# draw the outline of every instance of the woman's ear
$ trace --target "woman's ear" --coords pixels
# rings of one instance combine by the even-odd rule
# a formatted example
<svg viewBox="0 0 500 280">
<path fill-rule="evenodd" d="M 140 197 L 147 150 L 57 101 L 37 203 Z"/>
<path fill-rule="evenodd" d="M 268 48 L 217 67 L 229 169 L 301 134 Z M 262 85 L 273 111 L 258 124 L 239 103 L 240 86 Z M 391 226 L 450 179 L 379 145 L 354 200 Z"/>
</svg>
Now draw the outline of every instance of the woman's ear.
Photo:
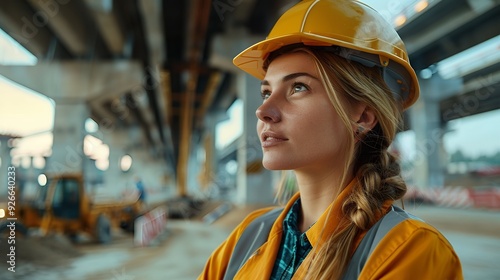
<svg viewBox="0 0 500 280">
<path fill-rule="evenodd" d="M 360 103 L 360 105 L 356 110 L 355 115 L 356 113 L 354 120 L 356 121 L 357 127 L 354 128 L 354 132 L 355 131 L 359 133 L 366 134 L 369 130 L 373 129 L 378 122 L 375 112 L 372 108 L 366 105 L 361 105 Z"/>
</svg>

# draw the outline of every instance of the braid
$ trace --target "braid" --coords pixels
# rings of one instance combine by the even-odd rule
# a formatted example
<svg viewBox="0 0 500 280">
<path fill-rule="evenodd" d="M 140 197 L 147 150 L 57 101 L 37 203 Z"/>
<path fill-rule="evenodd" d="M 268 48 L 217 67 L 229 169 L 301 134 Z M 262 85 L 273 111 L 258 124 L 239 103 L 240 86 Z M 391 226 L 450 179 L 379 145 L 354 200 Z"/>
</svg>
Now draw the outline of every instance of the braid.
<svg viewBox="0 0 500 280">
<path fill-rule="evenodd" d="M 381 215 L 380 211 L 384 202 L 388 200 L 399 200 L 406 192 L 406 185 L 400 174 L 400 166 L 395 157 L 387 151 L 390 142 L 387 138 L 383 136 L 380 125 L 376 125 L 365 137 L 360 143 L 358 150 L 354 168 L 357 172 L 358 184 L 354 189 L 350 198 L 344 205 L 344 211 L 349 214 L 352 220 L 357 227 L 363 230 L 367 229 L 376 222 L 377 217 Z"/>
</svg>

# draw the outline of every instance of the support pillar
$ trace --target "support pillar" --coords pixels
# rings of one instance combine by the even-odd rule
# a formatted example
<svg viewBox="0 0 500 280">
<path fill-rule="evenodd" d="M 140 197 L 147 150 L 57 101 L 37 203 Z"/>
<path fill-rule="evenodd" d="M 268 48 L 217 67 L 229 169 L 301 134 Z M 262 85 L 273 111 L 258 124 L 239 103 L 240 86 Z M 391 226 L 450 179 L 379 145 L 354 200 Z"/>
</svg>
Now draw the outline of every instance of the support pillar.
<svg viewBox="0 0 500 280">
<path fill-rule="evenodd" d="M 236 202 L 243 204 L 269 204 L 273 203 L 274 197 L 274 187 L 275 183 L 273 172 L 267 170 L 262 167 L 262 150 L 256 128 L 257 119 L 255 113 L 256 110 L 262 101 L 256 93 L 260 92 L 260 84 L 258 80 L 244 73 L 238 74 L 237 87 L 239 98 L 243 100 L 243 134 L 239 139 L 237 155 L 238 169 Z"/>
<path fill-rule="evenodd" d="M 5 136 L 1 136 L 0 134 L 0 198 L 3 198 L 7 197 L 8 189 L 7 190 L 8 182 L 8 174 L 9 170 L 8 167 L 11 166 L 11 161 L 10 150 L 11 150 L 8 146 L 8 142 L 10 138 L 11 137 Z"/>
<path fill-rule="evenodd" d="M 210 185 L 212 183 L 216 180 L 217 172 L 218 174 L 217 165 L 217 159 L 215 155 L 216 147 L 216 129 L 217 119 L 215 113 L 209 113 L 205 118 L 204 124 L 205 128 L 205 135 L 203 139 L 203 144 L 205 151 L 205 161 L 204 163 L 203 174 L 201 174 L 201 191 L 206 191 Z"/>
<path fill-rule="evenodd" d="M 209 191 L 208 188 L 215 185 L 220 188 L 227 189 L 231 188 L 235 185 L 225 185 L 226 182 L 223 179 L 221 175 L 221 170 L 219 170 L 219 160 L 217 155 L 217 148 L 216 144 L 217 140 L 216 131 L 217 124 L 221 121 L 226 119 L 226 115 L 224 111 L 220 110 L 221 111 L 211 112 L 205 117 L 204 122 L 205 132 L 210 139 L 210 141 L 206 140 L 206 142 L 204 142 L 206 151 L 205 168 L 209 168 L 204 170 L 204 177 L 205 185 L 202 184 L 202 191 Z M 232 183 L 236 182 L 233 178 Z"/>
<path fill-rule="evenodd" d="M 123 171 L 121 169 L 120 162 L 123 156 L 129 153 L 127 147 L 130 138 L 127 135 L 126 131 L 116 129 L 112 131 L 106 131 L 103 135 L 103 139 L 104 143 L 108 144 L 110 148 L 109 161 L 109 167 L 104 173 L 103 185 L 115 193 L 118 194 L 128 193 L 129 188 L 133 188 L 133 179 L 132 168 L 136 163 L 133 158 L 132 165 L 129 170 Z"/>
<path fill-rule="evenodd" d="M 167 185 L 165 179 L 169 174 L 168 168 L 163 159 L 155 158 L 152 157 L 148 150 L 141 149 L 135 149 L 129 152 L 133 160 L 132 167 L 129 173 L 133 176 L 137 176 L 141 178 L 146 190 L 146 202 L 153 204 L 166 201 L 169 197 L 173 196 L 172 192 L 173 186 Z M 113 182 L 106 182 L 109 184 L 113 184 Z"/>
<path fill-rule="evenodd" d="M 102 139 L 105 144 L 109 145 L 110 149 L 109 160 L 109 166 L 107 170 L 103 172 L 102 192 L 115 197 L 120 198 L 127 195 L 136 190 L 135 181 L 135 177 L 139 177 L 145 186 L 146 194 L 146 202 L 151 203 L 156 203 L 164 200 L 171 195 L 174 187 L 168 185 L 165 178 L 170 175 L 169 169 L 166 165 L 163 159 L 153 157 L 151 152 L 148 146 L 143 144 L 144 143 L 143 135 L 140 127 L 131 127 L 126 130 L 116 129 L 105 129 L 100 131 L 98 138 Z M 124 155 L 128 155 L 132 158 L 132 163 L 129 169 L 125 171 L 121 169 L 121 160 Z"/>
<path fill-rule="evenodd" d="M 235 30 L 229 30 L 227 35 L 221 36 L 216 36 L 212 42 L 212 51 L 209 61 L 211 66 L 229 71 L 234 71 L 237 78 L 236 85 L 237 97 L 243 100 L 243 134 L 237 141 L 237 155 L 238 169 L 236 181 L 236 194 L 235 199 L 237 203 L 245 204 L 248 203 L 260 203 L 265 204 L 272 203 L 274 199 L 274 187 L 279 176 L 272 175 L 280 172 L 272 172 L 265 169 L 261 166 L 262 156 L 262 150 L 256 130 L 256 124 L 257 120 L 255 111 L 261 103 L 259 96 L 260 88 L 260 82 L 256 79 L 236 68 L 232 63 L 232 59 L 240 52 L 249 46 L 263 39 L 261 36 L 253 36 L 244 30 Z"/>
<path fill-rule="evenodd" d="M 186 185 L 186 192 L 183 194 L 191 196 L 194 194 L 199 192 L 201 184 L 199 179 L 200 173 L 203 169 L 204 162 L 205 160 L 202 155 L 205 151 L 202 142 L 195 145 L 191 145 L 187 162 L 187 167 L 186 174 L 187 172 Z"/>
<path fill-rule="evenodd" d="M 410 116 L 411 128 L 415 131 L 416 141 L 416 157 L 414 161 L 414 183 L 418 188 L 441 187 L 444 185 L 444 176 L 446 172 L 447 156 L 443 146 L 443 140 L 444 128 L 441 122 L 440 101 L 450 96 L 461 92 L 463 83 L 461 79 L 452 79 L 444 80 L 438 75 L 434 75 L 429 79 L 419 79 L 421 96 L 415 105 L 409 109 Z"/>
<path fill-rule="evenodd" d="M 87 105 L 82 101 L 77 103 L 56 103 L 55 109 L 52 154 L 47 160 L 46 169 L 49 174 L 52 173 L 58 174 L 63 173 L 78 173 L 83 174 L 84 161 L 89 159 L 84 155 L 83 148 L 83 140 L 85 135 L 84 124 L 89 115 Z"/>
</svg>

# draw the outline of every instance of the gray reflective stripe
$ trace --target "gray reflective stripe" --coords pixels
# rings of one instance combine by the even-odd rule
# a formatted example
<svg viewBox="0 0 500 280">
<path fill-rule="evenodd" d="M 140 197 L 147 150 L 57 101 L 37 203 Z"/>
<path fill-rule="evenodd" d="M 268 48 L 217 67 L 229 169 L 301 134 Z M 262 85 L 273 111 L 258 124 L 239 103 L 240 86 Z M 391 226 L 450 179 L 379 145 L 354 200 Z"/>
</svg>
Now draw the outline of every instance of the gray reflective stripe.
<svg viewBox="0 0 500 280">
<path fill-rule="evenodd" d="M 275 208 L 257 218 L 247 226 L 237 242 L 230 259 L 223 280 L 232 280 L 241 267 L 259 247 L 267 241 L 269 234 L 271 228 L 278 216 L 282 212 L 283 208 Z"/>
<path fill-rule="evenodd" d="M 237 242 L 230 259 L 224 278 L 224 280 L 232 280 L 238 271 L 257 249 L 267 241 L 270 230 L 275 221 L 283 209 L 281 208 L 276 208 L 257 218 L 247 226 Z M 391 210 L 368 231 L 362 240 L 354 254 L 342 279 L 344 280 L 357 279 L 365 264 L 368 258 L 380 241 L 394 227 L 401 222 L 407 219 L 420 219 L 410 214 L 398 207 L 392 206 Z"/>
<path fill-rule="evenodd" d="M 357 248 L 342 279 L 345 280 L 357 279 L 363 268 L 368 258 L 381 240 L 385 237 L 388 232 L 401 222 L 407 219 L 420 219 L 410 214 L 398 207 L 392 206 L 391 210 L 368 231 Z"/>
</svg>

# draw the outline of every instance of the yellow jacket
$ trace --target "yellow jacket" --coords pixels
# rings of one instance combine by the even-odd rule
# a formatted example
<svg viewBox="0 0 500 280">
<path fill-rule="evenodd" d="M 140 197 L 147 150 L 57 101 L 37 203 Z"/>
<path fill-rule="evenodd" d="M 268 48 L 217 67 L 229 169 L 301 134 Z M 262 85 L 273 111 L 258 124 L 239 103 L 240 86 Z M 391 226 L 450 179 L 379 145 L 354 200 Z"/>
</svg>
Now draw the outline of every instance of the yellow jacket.
<svg viewBox="0 0 500 280">
<path fill-rule="evenodd" d="M 448 279 L 452 280 L 463 279 L 460 261 L 452 247 L 442 234 L 430 225 L 417 220 L 407 219 L 396 226 L 382 239 L 367 261 L 358 279 Z M 248 260 L 235 275 L 234 279 L 269 279 L 280 245 L 282 233 L 282 222 L 295 200 L 300 197 L 297 193 L 287 204 L 281 214 L 271 228 L 268 239 Z M 233 250 L 239 238 L 249 223 L 264 213 L 268 212 L 271 208 L 266 208 L 251 213 L 241 222 L 229 236 L 211 255 L 202 273 L 197 279 L 202 280 L 218 280 L 223 278 Z M 334 232 L 341 219 L 336 217 L 341 217 L 341 203 L 350 192 L 353 182 L 346 187 L 315 224 L 305 233 L 313 247 L 324 242 L 327 237 Z M 308 258 L 313 254 L 309 254 L 294 275 L 304 275 L 304 271 Z M 356 244 L 353 244 L 353 251 L 357 246 L 366 232 L 358 236 Z M 325 223 L 330 207 L 332 210 L 328 223 Z M 324 232 L 321 234 L 324 225 Z"/>
</svg>

